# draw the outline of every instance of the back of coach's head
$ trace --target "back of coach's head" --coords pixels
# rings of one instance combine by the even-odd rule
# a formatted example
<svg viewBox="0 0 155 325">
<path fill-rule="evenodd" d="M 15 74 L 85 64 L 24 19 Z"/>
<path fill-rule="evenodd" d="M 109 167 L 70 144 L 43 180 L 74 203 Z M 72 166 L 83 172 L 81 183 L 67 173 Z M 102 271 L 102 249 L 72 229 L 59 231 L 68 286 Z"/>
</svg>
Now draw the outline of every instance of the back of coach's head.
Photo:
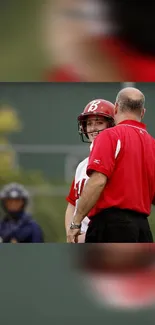
<svg viewBox="0 0 155 325">
<path fill-rule="evenodd" d="M 122 89 L 118 94 L 116 98 L 115 107 L 115 120 L 116 124 L 124 120 L 135 120 L 140 122 L 144 116 L 145 112 L 145 107 L 144 109 L 145 101 L 145 97 L 143 93 L 139 90 L 135 88 L 131 87 L 127 87 L 127 88 Z"/>
</svg>

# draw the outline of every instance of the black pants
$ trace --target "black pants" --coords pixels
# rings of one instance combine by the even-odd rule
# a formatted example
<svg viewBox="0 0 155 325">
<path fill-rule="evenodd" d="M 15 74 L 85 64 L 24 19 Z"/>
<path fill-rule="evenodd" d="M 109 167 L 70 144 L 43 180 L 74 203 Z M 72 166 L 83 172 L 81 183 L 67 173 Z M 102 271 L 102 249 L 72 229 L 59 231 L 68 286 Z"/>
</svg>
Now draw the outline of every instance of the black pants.
<svg viewBox="0 0 155 325">
<path fill-rule="evenodd" d="M 85 242 L 88 243 L 153 243 L 153 237 L 150 228 L 147 215 L 146 215 L 129 210 L 123 210 L 116 208 L 110 208 L 101 211 L 100 213 L 92 217 L 86 235 Z"/>
</svg>

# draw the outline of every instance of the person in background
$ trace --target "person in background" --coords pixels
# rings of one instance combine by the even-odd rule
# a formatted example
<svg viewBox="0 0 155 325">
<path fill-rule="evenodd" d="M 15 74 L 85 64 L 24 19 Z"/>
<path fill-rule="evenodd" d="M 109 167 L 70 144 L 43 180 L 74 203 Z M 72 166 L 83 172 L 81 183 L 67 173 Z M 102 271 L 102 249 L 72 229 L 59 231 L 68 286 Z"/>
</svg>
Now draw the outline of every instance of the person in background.
<svg viewBox="0 0 155 325">
<path fill-rule="evenodd" d="M 48 45 L 46 51 L 52 60 L 51 69 L 45 73 L 45 79 L 50 82 L 110 82 L 122 82 L 125 80 L 132 82 L 150 82 L 155 81 L 155 38 L 153 32 L 155 28 L 154 19 L 155 2 L 146 1 L 140 2 L 137 0 L 131 3 L 131 1 L 109 0 L 84 0 L 80 1 L 71 0 L 57 1 L 51 11 L 55 18 L 50 20 L 50 10 L 48 11 L 49 17 L 49 22 L 44 39 Z"/>
<path fill-rule="evenodd" d="M 123 244 L 121 243 L 105 244 L 84 245 L 83 250 L 79 249 L 78 254 L 73 259 L 76 270 L 82 275 L 83 283 L 83 291 L 89 294 L 89 299 L 101 305 L 119 309 L 132 310 L 155 306 L 155 244 Z"/>
<path fill-rule="evenodd" d="M 3 214 L 2 213 L 2 218 L 0 222 L 0 242 L 3 243 L 43 243 L 44 241 L 43 233 L 41 227 L 32 219 L 31 215 L 26 212 L 26 209 L 29 202 L 29 194 L 26 189 L 22 185 L 15 183 L 6 184 L 2 189 L 0 193 L 0 201 Z"/>
</svg>

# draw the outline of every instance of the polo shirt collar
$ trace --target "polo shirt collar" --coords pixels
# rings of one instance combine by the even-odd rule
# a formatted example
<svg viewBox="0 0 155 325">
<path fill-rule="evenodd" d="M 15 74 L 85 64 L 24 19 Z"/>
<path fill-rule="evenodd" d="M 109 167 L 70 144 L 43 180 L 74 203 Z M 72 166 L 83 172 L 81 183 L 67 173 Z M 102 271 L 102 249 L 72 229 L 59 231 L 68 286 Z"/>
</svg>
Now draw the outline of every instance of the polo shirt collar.
<svg viewBox="0 0 155 325">
<path fill-rule="evenodd" d="M 138 127 L 142 129 L 146 130 L 146 125 L 144 123 L 133 120 L 125 120 L 121 122 L 116 125 L 121 125 L 121 124 Z"/>
</svg>

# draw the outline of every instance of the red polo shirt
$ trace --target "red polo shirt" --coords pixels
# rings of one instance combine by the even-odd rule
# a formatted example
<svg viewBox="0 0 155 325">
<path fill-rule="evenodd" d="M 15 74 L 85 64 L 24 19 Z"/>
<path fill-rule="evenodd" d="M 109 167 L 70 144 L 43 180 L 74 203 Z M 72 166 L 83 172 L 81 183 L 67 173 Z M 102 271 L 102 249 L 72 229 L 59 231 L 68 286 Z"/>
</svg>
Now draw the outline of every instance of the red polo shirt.
<svg viewBox="0 0 155 325">
<path fill-rule="evenodd" d="M 120 123 L 113 128 L 107 129 L 100 133 L 97 137 L 94 142 L 93 148 L 90 154 L 87 170 L 87 175 L 90 176 L 93 170 L 105 174 L 108 178 L 107 183 L 99 199 L 94 207 L 90 212 L 90 217 L 100 212 L 100 210 L 112 207 L 116 207 L 122 209 L 128 209 L 149 215 L 151 211 L 151 205 L 155 196 L 155 141 L 147 131 L 145 124 L 135 121 L 127 120 Z"/>
</svg>

